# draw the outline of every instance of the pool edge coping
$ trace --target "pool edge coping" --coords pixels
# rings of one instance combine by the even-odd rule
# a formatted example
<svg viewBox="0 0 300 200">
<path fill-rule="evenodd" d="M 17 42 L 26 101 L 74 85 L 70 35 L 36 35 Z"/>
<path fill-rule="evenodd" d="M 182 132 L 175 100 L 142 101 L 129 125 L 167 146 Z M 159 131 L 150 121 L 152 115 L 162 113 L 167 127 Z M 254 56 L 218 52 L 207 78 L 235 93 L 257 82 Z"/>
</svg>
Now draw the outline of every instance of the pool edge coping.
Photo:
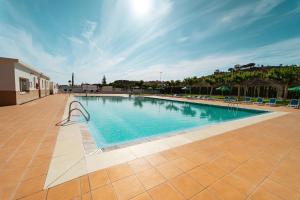
<svg viewBox="0 0 300 200">
<path fill-rule="evenodd" d="M 65 182 L 89 173 L 102 169 L 133 160 L 142 157 L 170 149 L 186 144 L 206 139 L 218 135 L 223 134 L 229 131 L 235 130 L 261 122 L 267 120 L 282 116 L 290 112 L 275 111 L 270 112 L 254 116 L 202 127 L 197 128 L 194 130 L 183 131 L 174 135 L 162 137 L 157 139 L 119 148 L 105 152 L 98 150 L 86 153 L 80 128 L 82 123 L 75 124 L 65 127 L 60 127 L 51 161 L 45 183 L 44 188 L 50 188 Z M 68 104 L 76 96 L 70 95 L 66 104 L 66 107 L 62 119 L 66 118 L 68 109 Z M 149 96 L 152 98 L 161 98 L 159 99 L 173 100 L 168 98 Z M 184 99 L 179 99 L 179 101 L 194 103 Z M 74 151 L 68 152 L 71 148 L 78 151 L 74 155 Z M 114 95 L 117 96 L 125 96 L 123 95 Z M 112 96 L 110 95 L 102 95 L 105 96 Z M 211 104 L 205 102 L 206 104 L 215 105 Z M 254 110 L 256 109 L 248 108 Z"/>
</svg>

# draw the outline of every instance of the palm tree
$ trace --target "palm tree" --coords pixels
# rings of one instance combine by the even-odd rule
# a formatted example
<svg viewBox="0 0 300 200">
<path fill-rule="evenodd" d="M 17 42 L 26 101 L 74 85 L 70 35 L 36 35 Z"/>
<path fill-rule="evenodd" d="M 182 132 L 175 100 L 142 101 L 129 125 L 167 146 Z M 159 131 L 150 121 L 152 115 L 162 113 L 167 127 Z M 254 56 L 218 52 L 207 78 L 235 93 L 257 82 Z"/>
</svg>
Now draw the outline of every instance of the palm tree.
<svg viewBox="0 0 300 200">
<path fill-rule="evenodd" d="M 198 77 L 187 77 L 189 78 L 185 78 L 183 81 L 184 85 L 188 87 L 190 92 L 191 95 L 191 91 L 193 84 L 194 86 L 195 81 L 197 78 Z"/>
<path fill-rule="evenodd" d="M 102 85 L 106 85 L 106 79 L 105 74 L 102 79 Z"/>
<path fill-rule="evenodd" d="M 173 88 L 176 87 L 176 82 L 173 80 L 171 80 L 169 84 L 171 89 L 171 95 L 173 92 Z"/>
<path fill-rule="evenodd" d="M 210 86 L 210 95 L 212 95 L 213 89 L 216 82 L 215 78 L 213 77 L 215 76 L 209 76 L 205 77 L 205 82 L 207 82 Z"/>
<path fill-rule="evenodd" d="M 134 84 L 140 88 L 144 88 L 145 84 L 144 86 L 144 81 L 142 80 L 139 81 Z"/>
<path fill-rule="evenodd" d="M 295 82 L 298 80 L 300 80 L 300 68 L 298 67 L 282 67 L 278 68 L 274 68 L 269 71 L 267 75 L 268 78 L 281 82 L 284 87 L 284 93 L 283 98 L 286 99 L 288 94 L 288 86 L 294 82 Z"/>
</svg>

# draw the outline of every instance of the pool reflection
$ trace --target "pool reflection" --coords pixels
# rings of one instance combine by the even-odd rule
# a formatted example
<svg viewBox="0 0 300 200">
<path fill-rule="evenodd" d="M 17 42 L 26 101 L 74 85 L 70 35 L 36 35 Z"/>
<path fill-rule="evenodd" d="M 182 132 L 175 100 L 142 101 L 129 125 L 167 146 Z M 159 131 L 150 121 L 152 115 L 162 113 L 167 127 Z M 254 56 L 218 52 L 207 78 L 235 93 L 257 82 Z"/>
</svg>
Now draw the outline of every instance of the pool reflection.
<svg viewBox="0 0 300 200">
<path fill-rule="evenodd" d="M 104 147 L 132 140 L 136 140 L 140 138 L 145 138 L 162 134 L 170 134 L 175 132 L 204 126 L 219 122 L 257 115 L 259 111 L 255 111 L 240 109 L 236 109 L 210 105 L 177 101 L 165 100 L 143 97 L 134 97 L 99 96 L 97 97 L 76 97 L 79 101 L 83 102 L 91 116 L 91 120 L 88 122 L 88 126 L 96 142 L 98 147 Z"/>
<path fill-rule="evenodd" d="M 101 102 L 104 107 L 108 103 L 116 103 L 116 104 L 124 102 L 132 102 L 132 105 L 136 108 L 142 109 L 145 105 L 150 104 L 150 105 L 158 107 L 159 112 L 165 111 L 168 112 L 180 113 L 185 116 L 193 117 L 197 117 L 201 119 L 204 119 L 216 122 L 221 121 L 232 119 L 239 117 L 238 109 L 234 108 L 230 108 L 217 106 L 219 109 L 216 109 L 216 106 L 206 105 L 201 104 L 189 103 L 177 101 L 165 100 L 158 99 L 145 97 L 133 97 L 129 98 L 120 96 L 98 96 L 88 97 L 82 96 L 77 98 L 84 102 L 86 106 L 90 106 L 88 102 Z M 226 112 L 221 112 L 220 109 L 225 111 Z"/>
</svg>

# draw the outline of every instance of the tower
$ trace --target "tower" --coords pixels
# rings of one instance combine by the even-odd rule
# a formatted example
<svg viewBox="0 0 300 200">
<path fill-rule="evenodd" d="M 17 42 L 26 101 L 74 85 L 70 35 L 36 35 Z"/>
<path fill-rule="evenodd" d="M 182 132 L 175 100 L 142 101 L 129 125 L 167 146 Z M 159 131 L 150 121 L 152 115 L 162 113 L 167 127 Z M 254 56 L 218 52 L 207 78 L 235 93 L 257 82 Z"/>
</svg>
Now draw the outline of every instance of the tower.
<svg viewBox="0 0 300 200">
<path fill-rule="evenodd" d="M 74 87 L 74 73 L 72 73 L 72 87 Z"/>
</svg>

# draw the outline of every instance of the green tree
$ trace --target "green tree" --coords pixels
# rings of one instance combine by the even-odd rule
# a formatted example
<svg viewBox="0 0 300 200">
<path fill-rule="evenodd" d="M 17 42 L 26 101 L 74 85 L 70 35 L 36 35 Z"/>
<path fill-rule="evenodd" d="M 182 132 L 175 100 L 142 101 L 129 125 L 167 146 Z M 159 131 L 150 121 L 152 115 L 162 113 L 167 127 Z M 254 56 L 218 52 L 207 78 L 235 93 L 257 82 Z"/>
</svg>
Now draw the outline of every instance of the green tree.
<svg viewBox="0 0 300 200">
<path fill-rule="evenodd" d="M 107 83 L 106 84 L 106 79 L 105 74 L 102 79 L 102 85 L 106 85 Z"/>
<path fill-rule="evenodd" d="M 145 81 L 141 80 L 137 82 L 136 81 L 135 85 L 140 88 L 144 88 L 145 84 L 144 86 L 144 82 Z"/>
<path fill-rule="evenodd" d="M 283 98 L 286 99 L 288 94 L 288 86 L 294 82 L 299 81 L 300 79 L 300 68 L 298 67 L 280 67 L 276 68 L 273 68 L 268 72 L 267 77 L 273 80 L 279 81 L 283 86 L 284 88 L 284 93 Z"/>
<path fill-rule="evenodd" d="M 197 83 L 197 77 L 195 76 L 193 77 L 189 77 L 184 79 L 183 82 L 185 86 L 189 88 L 190 93 L 191 95 L 191 90 L 193 86 Z"/>
<path fill-rule="evenodd" d="M 212 95 L 213 89 L 216 83 L 215 77 L 212 75 L 211 76 L 207 76 L 204 78 L 205 82 L 209 84 L 210 86 L 210 95 Z"/>
</svg>

